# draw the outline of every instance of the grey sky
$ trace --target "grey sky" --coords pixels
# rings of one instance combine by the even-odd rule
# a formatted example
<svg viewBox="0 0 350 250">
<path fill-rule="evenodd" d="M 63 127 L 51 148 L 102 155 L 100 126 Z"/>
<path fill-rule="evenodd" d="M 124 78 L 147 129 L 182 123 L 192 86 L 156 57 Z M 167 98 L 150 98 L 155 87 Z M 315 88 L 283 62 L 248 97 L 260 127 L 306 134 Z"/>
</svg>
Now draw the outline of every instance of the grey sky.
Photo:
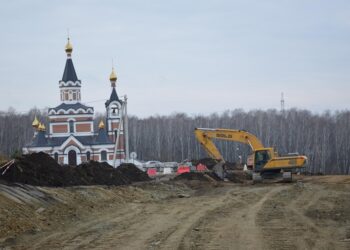
<svg viewBox="0 0 350 250">
<path fill-rule="evenodd" d="M 35 106 L 39 108 L 59 105 L 58 82 L 62 77 L 66 56 L 64 50 L 68 27 L 73 45 L 73 60 L 78 77 L 82 80 L 82 97 L 84 103 L 108 98 L 111 90 L 108 78 L 111 70 L 111 61 L 113 57 L 118 76 L 117 91 L 119 95 L 127 94 L 129 98 L 129 112 L 142 117 L 153 114 L 169 114 L 175 111 L 191 114 L 219 112 L 229 109 L 242 108 L 246 110 L 279 108 L 280 93 L 285 92 L 286 107 L 306 108 L 318 112 L 328 109 L 349 109 L 350 102 L 350 1 L 275 0 L 209 1 L 162 1 L 2 1 L 0 11 L 1 38 L 0 43 L 0 81 L 1 87 L 0 110 L 7 110 L 10 105 L 19 111 L 25 111 Z M 104 111 L 104 101 L 89 103 L 98 111 Z"/>
</svg>

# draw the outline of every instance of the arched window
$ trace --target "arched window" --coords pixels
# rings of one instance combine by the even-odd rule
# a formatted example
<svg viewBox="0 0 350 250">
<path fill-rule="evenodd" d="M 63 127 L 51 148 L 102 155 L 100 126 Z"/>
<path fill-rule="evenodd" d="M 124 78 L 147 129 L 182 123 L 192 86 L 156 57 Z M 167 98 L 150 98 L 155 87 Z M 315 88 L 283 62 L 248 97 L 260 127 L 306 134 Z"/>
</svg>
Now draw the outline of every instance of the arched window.
<svg viewBox="0 0 350 250">
<path fill-rule="evenodd" d="M 70 133 L 74 133 L 74 122 L 73 121 L 69 121 L 69 129 Z"/>
<path fill-rule="evenodd" d="M 101 151 L 101 159 L 102 161 L 106 161 L 107 159 L 107 152 L 105 151 Z"/>
<path fill-rule="evenodd" d="M 92 154 L 88 151 L 86 154 L 87 158 L 87 161 L 90 161 L 91 155 Z"/>
<path fill-rule="evenodd" d="M 118 105 L 116 104 L 112 104 L 110 108 L 110 116 L 113 117 L 118 116 L 119 114 L 119 109 L 120 109 Z"/>
<path fill-rule="evenodd" d="M 57 163 L 58 161 L 58 155 L 57 151 L 54 155 L 54 158 Z"/>
</svg>

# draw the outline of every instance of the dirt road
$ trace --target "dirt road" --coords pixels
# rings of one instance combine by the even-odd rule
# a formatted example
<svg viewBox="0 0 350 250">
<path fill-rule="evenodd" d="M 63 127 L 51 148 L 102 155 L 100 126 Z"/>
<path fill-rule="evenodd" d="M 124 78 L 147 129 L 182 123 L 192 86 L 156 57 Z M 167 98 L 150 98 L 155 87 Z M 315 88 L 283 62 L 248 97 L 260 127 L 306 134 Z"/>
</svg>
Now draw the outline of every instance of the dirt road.
<svg viewBox="0 0 350 250">
<path fill-rule="evenodd" d="M 350 249 L 350 177 L 309 177 L 301 181 L 290 184 L 247 185 L 223 184 L 215 185 L 198 181 L 143 184 L 136 186 L 106 188 L 108 187 L 36 188 L 27 192 L 25 187 L 11 187 L 11 192 L 2 185 L 0 189 L 1 229 L 0 247 L 7 249 L 158 249 Z"/>
</svg>

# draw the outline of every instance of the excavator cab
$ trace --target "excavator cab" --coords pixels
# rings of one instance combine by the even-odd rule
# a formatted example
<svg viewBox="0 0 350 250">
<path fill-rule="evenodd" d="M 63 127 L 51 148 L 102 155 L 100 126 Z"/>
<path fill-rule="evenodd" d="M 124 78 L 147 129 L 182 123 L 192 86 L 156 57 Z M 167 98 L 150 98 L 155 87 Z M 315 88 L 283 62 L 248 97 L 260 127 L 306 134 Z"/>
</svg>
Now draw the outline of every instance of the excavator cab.
<svg viewBox="0 0 350 250">
<path fill-rule="evenodd" d="M 255 151 L 254 160 L 254 171 L 256 172 L 260 172 L 268 161 L 271 159 L 270 153 L 268 149 L 262 149 L 264 150 L 259 150 Z"/>
</svg>

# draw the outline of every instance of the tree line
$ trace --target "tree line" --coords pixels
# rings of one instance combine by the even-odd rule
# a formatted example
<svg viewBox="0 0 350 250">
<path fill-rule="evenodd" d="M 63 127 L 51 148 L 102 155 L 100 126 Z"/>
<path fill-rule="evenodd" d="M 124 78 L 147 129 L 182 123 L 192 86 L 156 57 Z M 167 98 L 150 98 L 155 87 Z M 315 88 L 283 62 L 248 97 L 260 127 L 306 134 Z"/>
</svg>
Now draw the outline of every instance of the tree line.
<svg viewBox="0 0 350 250">
<path fill-rule="evenodd" d="M 193 132 L 196 127 L 243 129 L 257 136 L 266 147 L 275 147 L 281 155 L 294 152 L 306 155 L 308 159 L 307 171 L 314 173 L 335 174 L 350 174 L 350 111 L 325 112 L 321 114 L 316 114 L 306 110 L 290 109 L 283 112 L 275 110 L 254 110 L 246 112 L 239 109 L 219 113 L 214 113 L 210 115 L 189 115 L 182 113 L 176 113 L 164 116 L 157 115 L 144 118 L 139 118 L 135 116 L 129 116 L 129 138 L 130 152 L 137 151 L 138 158 L 143 160 L 180 161 L 187 159 L 199 159 L 208 156 L 196 140 Z M 31 123 L 35 115 L 45 123 L 47 119 L 47 113 L 34 109 L 24 114 L 20 114 L 11 109 L 5 112 L 0 112 L 0 154 L 8 157 L 19 151 L 25 144 L 31 141 L 33 134 Z M 245 160 L 250 151 L 249 146 L 237 143 L 225 141 L 215 141 L 225 159 L 232 162 L 238 162 L 240 158 Z M 98 119 L 95 119 L 95 127 L 103 115 L 97 114 Z"/>
</svg>

